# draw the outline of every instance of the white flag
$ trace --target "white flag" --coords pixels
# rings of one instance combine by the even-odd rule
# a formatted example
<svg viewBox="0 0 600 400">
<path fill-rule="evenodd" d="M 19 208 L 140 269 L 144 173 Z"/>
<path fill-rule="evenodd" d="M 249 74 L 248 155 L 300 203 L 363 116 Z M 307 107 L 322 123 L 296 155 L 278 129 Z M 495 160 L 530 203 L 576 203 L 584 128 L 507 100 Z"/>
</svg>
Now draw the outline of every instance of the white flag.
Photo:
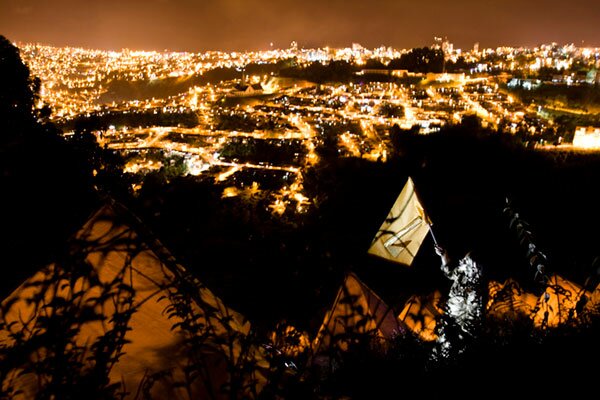
<svg viewBox="0 0 600 400">
<path fill-rule="evenodd" d="M 396 262 L 405 264 L 410 266 L 428 232 L 430 223 L 427 217 L 414 189 L 414 184 L 410 176 L 407 182 L 376 235 L 368 252 L 374 255 Z"/>
</svg>

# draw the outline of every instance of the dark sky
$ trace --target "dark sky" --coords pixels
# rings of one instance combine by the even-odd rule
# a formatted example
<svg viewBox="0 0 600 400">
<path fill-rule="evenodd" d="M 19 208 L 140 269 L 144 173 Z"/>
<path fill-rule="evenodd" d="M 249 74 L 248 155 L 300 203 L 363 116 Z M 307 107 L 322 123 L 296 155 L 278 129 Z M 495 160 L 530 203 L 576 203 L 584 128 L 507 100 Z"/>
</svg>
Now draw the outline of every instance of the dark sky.
<svg viewBox="0 0 600 400">
<path fill-rule="evenodd" d="M 344 46 L 357 42 L 369 47 L 384 45 L 405 48 L 432 44 L 434 36 L 447 36 L 457 47 L 470 48 L 477 41 L 484 47 L 501 45 L 532 45 L 551 42 L 600 45 L 600 0 L 411 0 L 151 0 L 0 0 L 0 33 L 13 41 L 38 42 L 55 45 L 68 45 L 109 49 L 185 50 L 196 51 L 215 49 L 230 50 L 267 49 L 272 41 L 275 47 L 287 47 L 293 39 L 303 47 Z"/>
</svg>

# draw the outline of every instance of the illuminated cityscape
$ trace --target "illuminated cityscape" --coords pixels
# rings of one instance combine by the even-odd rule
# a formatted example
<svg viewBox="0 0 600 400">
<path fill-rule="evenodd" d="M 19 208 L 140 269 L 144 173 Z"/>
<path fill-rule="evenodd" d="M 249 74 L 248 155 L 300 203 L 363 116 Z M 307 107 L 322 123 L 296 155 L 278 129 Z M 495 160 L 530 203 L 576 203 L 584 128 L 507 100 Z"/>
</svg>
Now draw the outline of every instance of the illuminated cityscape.
<svg viewBox="0 0 600 400">
<path fill-rule="evenodd" d="M 504 47 L 463 51 L 437 37 L 430 49 L 443 52 L 444 71 L 424 73 L 394 68 L 392 61 L 410 52 L 383 47 L 369 50 L 356 43 L 350 48 L 299 49 L 295 42 L 286 49 L 255 52 L 232 52 L 180 53 L 125 50 L 119 52 L 20 44 L 24 59 L 42 82 L 41 100 L 52 108 L 51 120 L 64 127 L 65 135 L 72 135 L 77 122 L 97 118 L 116 122 L 97 126 L 93 132 L 101 146 L 122 152 L 127 158 L 125 173 L 139 174 L 159 169 L 175 157 L 183 160 L 182 174 L 213 176 L 216 181 L 229 183 L 222 196 L 252 196 L 263 188 L 263 179 L 279 181 L 271 195 L 271 209 L 280 215 L 287 209 L 305 210 L 312 202 L 303 193 L 302 181 L 305 168 L 316 165 L 319 157 L 315 150 L 331 130 L 338 132 L 337 151 L 340 156 L 360 157 L 374 162 L 385 161 L 390 149 L 390 128 L 394 126 L 427 134 L 447 125 L 460 123 L 465 116 L 476 115 L 484 126 L 509 133 L 526 132 L 539 145 L 550 144 L 548 137 L 562 144 L 564 140 L 548 114 L 548 108 L 522 102 L 509 91 L 516 86 L 526 90 L 543 81 L 518 77 L 545 69 L 555 71 L 547 83 L 558 85 L 588 85 L 600 81 L 600 49 L 550 44 L 531 49 Z M 315 64 L 326 65 L 340 61 L 353 66 L 353 79 L 315 83 L 306 79 L 286 77 L 278 73 L 283 65 L 301 69 Z M 288 155 L 271 160 L 260 155 L 273 151 Z M 578 141 L 574 144 L 584 143 L 584 147 L 598 147 L 597 140 Z M 257 152 L 257 146 L 265 147 L 259 153 L 241 158 L 236 152 Z M 587 70 L 585 74 L 572 72 L 574 62 Z M 454 66 L 452 72 L 446 72 L 447 66 Z"/>
</svg>

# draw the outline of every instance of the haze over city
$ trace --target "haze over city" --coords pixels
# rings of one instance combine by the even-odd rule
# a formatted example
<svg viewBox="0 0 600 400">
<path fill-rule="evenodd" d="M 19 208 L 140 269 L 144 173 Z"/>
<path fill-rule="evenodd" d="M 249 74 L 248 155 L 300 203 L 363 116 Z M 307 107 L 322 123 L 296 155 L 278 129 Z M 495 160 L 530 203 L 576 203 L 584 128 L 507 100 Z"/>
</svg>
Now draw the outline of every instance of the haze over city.
<svg viewBox="0 0 600 400">
<path fill-rule="evenodd" d="M 339 0 L 326 1 L 314 0 L 228 0 L 216 1 L 172 0 L 89 1 L 67 0 L 50 1 L 38 0 L 4 0 L 0 6 L 0 27 L 5 35 L 15 41 L 40 43 L 58 46 L 70 46 L 116 50 L 121 49 L 190 51 L 219 50 L 226 51 L 261 50 L 287 47 L 291 41 L 297 41 L 301 47 L 344 47 L 355 41 L 371 48 L 383 45 L 398 48 L 407 48 L 428 45 L 433 36 L 447 36 L 459 48 L 471 48 L 476 41 L 487 48 L 502 45 L 533 46 L 549 42 L 590 46 L 600 46 L 597 22 L 600 15 L 600 3 L 587 0 L 482 1 L 472 0 L 449 1 Z"/>
</svg>

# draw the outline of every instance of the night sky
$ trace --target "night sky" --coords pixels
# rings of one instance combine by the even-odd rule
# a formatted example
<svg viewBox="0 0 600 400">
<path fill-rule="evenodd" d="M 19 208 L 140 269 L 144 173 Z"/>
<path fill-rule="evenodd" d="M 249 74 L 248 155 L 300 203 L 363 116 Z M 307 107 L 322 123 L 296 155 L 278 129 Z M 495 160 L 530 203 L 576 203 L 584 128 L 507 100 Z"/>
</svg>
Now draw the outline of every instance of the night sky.
<svg viewBox="0 0 600 400">
<path fill-rule="evenodd" d="M 600 47 L 600 0 L 503 0 L 432 0 L 428 1 L 378 0 L 11 0 L 0 0 L 0 33 L 13 41 L 34 42 L 61 46 L 66 45 L 118 50 L 122 48 L 183 51 L 268 49 L 271 43 L 277 48 L 285 48 L 294 39 L 303 47 L 333 46 L 340 47 L 356 42 L 370 48 L 382 45 L 406 48 L 432 44 L 434 36 L 447 36 L 457 47 L 471 48 L 476 41 L 483 47 L 494 47 L 501 44 L 533 46 L 550 42 L 583 44 Z"/>
</svg>

